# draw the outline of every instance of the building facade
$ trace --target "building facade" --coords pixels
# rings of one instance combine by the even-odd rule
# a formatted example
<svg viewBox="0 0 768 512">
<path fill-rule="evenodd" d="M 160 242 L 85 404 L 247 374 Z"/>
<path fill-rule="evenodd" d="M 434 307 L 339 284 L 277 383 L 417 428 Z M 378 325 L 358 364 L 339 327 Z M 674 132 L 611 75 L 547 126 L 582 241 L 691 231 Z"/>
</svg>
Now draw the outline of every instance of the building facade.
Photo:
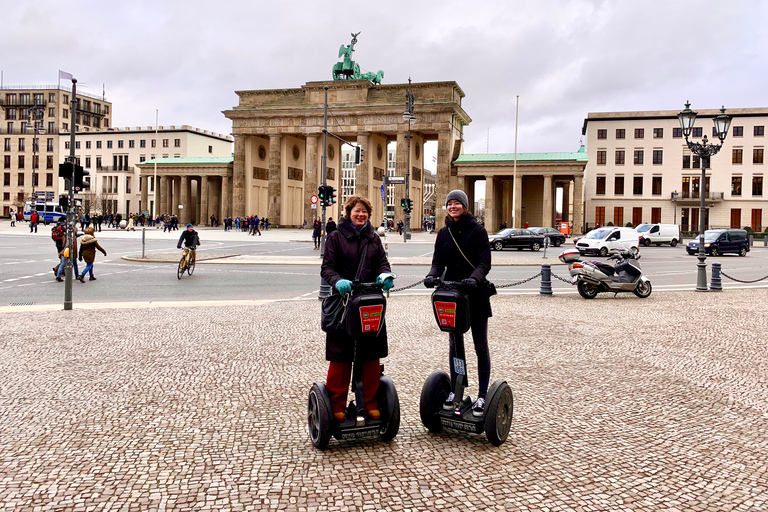
<svg viewBox="0 0 768 512">
<path fill-rule="evenodd" d="M 698 231 L 701 194 L 705 194 L 706 206 L 705 222 L 708 228 L 749 227 L 757 231 L 765 229 L 768 204 L 764 191 L 765 173 L 765 128 L 768 123 L 768 108 L 741 108 L 726 110 L 733 118 L 729 133 L 720 152 L 710 159 L 703 188 L 701 182 L 701 163 L 696 155 L 692 155 L 685 142 L 676 111 L 657 111 L 590 113 L 584 122 L 582 133 L 586 136 L 588 159 L 585 175 L 585 219 L 588 227 L 607 224 L 622 225 L 655 222 L 678 224 L 683 231 Z M 690 140 L 698 142 L 706 135 L 713 143 L 718 143 L 712 120 L 720 113 L 719 109 L 700 110 Z"/>
<path fill-rule="evenodd" d="M 70 131 L 71 117 L 71 88 L 63 86 L 1 86 L 0 91 L 0 105 L 3 121 L 0 125 L 0 137 L 3 143 L 3 177 L 0 202 L 3 216 L 8 216 L 11 211 L 20 211 L 26 201 L 31 200 L 36 192 L 45 192 L 56 198 L 63 189 L 63 181 L 58 179 L 58 166 L 68 154 L 64 149 L 61 133 Z M 92 133 L 109 129 L 112 117 L 112 104 L 101 97 L 78 91 L 75 109 L 76 133 Z"/>
</svg>

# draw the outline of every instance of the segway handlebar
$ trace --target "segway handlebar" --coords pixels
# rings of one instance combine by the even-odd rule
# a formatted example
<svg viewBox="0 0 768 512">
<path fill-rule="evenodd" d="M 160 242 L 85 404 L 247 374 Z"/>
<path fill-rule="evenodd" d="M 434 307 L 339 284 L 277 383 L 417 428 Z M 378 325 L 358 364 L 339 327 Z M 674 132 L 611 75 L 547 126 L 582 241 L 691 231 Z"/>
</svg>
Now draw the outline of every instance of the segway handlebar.
<svg viewBox="0 0 768 512">
<path fill-rule="evenodd" d="M 469 291 L 471 287 L 464 285 L 462 281 L 452 281 L 444 280 L 438 277 L 434 278 L 434 288 L 444 287 L 447 288 L 452 288 L 456 289 L 461 292 L 465 293 Z"/>
<path fill-rule="evenodd" d="M 383 289 L 383 283 L 353 281 L 352 286 L 352 290 L 358 291 L 363 289 L 370 288 L 379 289 L 379 290 Z"/>
</svg>

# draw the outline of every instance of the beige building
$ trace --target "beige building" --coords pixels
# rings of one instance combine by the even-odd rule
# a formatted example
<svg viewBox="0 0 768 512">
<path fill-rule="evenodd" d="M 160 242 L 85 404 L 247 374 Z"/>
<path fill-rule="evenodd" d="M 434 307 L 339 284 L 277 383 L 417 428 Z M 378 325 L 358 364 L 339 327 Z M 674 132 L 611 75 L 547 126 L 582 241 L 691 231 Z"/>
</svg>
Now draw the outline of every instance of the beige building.
<svg viewBox="0 0 768 512">
<path fill-rule="evenodd" d="M 157 126 L 157 134 L 154 126 L 130 128 L 111 128 L 103 132 L 77 132 L 75 153 L 81 165 L 90 172 L 91 189 L 79 195 L 92 211 L 103 213 L 120 213 L 124 215 L 131 213 L 152 212 L 155 192 L 153 169 L 149 169 L 147 184 L 149 193 L 143 201 L 144 182 L 140 182 L 140 169 L 136 164 L 157 158 L 161 160 L 193 157 L 216 158 L 232 158 L 232 137 L 185 125 Z M 60 144 L 68 155 L 69 145 L 69 134 L 62 134 Z"/>
<path fill-rule="evenodd" d="M 63 86 L 1 86 L 0 91 L 0 105 L 3 121 L 0 125 L 0 137 L 3 143 L 3 173 L 1 206 L 3 216 L 7 216 L 11 210 L 18 210 L 33 197 L 33 192 L 47 192 L 56 198 L 63 189 L 63 180 L 58 180 L 58 166 L 69 153 L 65 150 L 60 134 L 70 130 L 71 116 L 71 88 Z M 112 116 L 112 104 L 103 98 L 78 91 L 76 110 L 77 133 L 93 133 L 109 128 Z"/>
<path fill-rule="evenodd" d="M 700 160 L 688 150 L 677 116 L 678 111 L 589 113 L 584 123 L 582 132 L 586 137 L 589 158 L 585 175 L 585 219 L 590 227 L 607 224 L 620 225 L 656 222 L 679 224 L 683 231 L 698 231 L 700 201 L 702 190 Z M 705 220 L 709 228 L 752 227 L 756 232 L 765 229 L 768 204 L 764 191 L 765 169 L 765 127 L 768 123 L 768 108 L 740 108 L 726 110 L 733 118 L 729 133 L 720 152 L 711 158 L 704 190 L 707 210 Z M 713 132 L 713 118 L 719 114 L 719 109 L 701 109 L 690 140 L 698 142 L 706 135 L 711 142 L 719 143 Z"/>
</svg>

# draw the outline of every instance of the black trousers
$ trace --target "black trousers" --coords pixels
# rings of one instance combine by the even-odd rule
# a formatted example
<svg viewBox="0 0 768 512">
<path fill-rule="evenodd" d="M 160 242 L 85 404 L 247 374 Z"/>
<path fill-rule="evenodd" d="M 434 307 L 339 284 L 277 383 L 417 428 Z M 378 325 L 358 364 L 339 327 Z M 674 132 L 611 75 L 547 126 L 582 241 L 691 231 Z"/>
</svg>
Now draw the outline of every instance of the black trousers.
<svg viewBox="0 0 768 512">
<path fill-rule="evenodd" d="M 485 398 L 489 387 L 491 365 L 487 337 L 488 321 L 487 317 L 471 322 L 471 330 L 474 347 L 478 362 L 479 397 Z M 455 353 L 454 338 L 454 334 L 449 334 L 449 367 L 451 370 L 451 388 L 455 390 L 457 375 L 454 370 L 453 365 L 453 360 Z"/>
</svg>

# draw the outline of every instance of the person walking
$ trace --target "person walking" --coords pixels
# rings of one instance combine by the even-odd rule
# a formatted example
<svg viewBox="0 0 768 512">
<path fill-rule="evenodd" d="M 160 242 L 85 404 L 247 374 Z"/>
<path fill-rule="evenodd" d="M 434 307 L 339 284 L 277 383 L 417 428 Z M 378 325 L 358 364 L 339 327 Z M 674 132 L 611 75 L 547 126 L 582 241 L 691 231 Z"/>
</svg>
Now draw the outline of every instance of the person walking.
<svg viewBox="0 0 768 512">
<path fill-rule="evenodd" d="M 254 217 L 254 227 L 256 234 L 257 232 L 260 237 L 262 234 L 259 227 L 261 222 L 257 214 Z"/>
<path fill-rule="evenodd" d="M 56 225 L 52 228 L 51 235 L 52 239 L 56 245 L 57 254 L 60 254 L 64 247 L 65 243 L 65 234 L 66 236 L 65 222 L 66 222 L 64 217 L 60 217 Z M 60 264 L 52 268 L 54 275 L 58 275 L 59 268 Z"/>
<path fill-rule="evenodd" d="M 72 258 L 74 273 L 74 278 L 84 282 L 84 277 L 80 274 L 79 275 L 77 259 L 78 258 L 74 257 L 78 250 L 77 237 L 79 236 L 77 232 L 77 227 L 75 226 L 71 232 L 67 235 L 72 237 Z M 59 253 L 60 263 L 56 277 L 56 281 L 60 282 L 64 281 L 61 277 L 66 267 L 66 263 L 69 256 L 69 248 L 65 245 Z"/>
<path fill-rule="evenodd" d="M 314 243 L 314 250 L 320 250 L 320 244 L 322 233 L 322 224 L 320 218 L 315 218 L 317 219 L 313 222 L 313 226 L 312 236 Z"/>
<path fill-rule="evenodd" d="M 135 222 L 134 215 L 130 214 L 128 221 L 127 228 L 126 226 L 126 231 L 135 231 Z"/>
<path fill-rule="evenodd" d="M 16 214 L 15 211 L 11 210 L 10 213 L 9 217 L 10 221 L 10 225 L 11 227 L 15 227 L 16 218 Z"/>
<path fill-rule="evenodd" d="M 325 228 L 326 236 L 328 236 L 337 229 L 337 226 L 332 217 L 329 217 L 328 221 Z"/>
<path fill-rule="evenodd" d="M 344 205 L 345 216 L 340 219 L 337 230 L 327 238 L 324 256 L 321 268 L 321 277 L 331 286 L 333 294 L 346 294 L 352 291 L 352 280 L 358 279 L 362 282 L 381 282 L 385 291 L 392 287 L 396 276 L 392 272 L 381 239 L 377 236 L 369 220 L 372 210 L 371 203 L 367 198 L 355 195 L 350 197 Z M 329 363 L 326 385 L 331 398 L 334 420 L 344 421 L 346 402 L 354 358 L 362 361 L 362 378 L 365 409 L 369 418 L 376 420 L 381 416 L 375 396 L 378 390 L 381 376 L 380 359 L 388 356 L 387 332 L 384 324 L 376 339 L 356 347 L 359 352 L 355 355 L 356 341 L 343 329 L 326 334 L 326 359 Z"/>
<path fill-rule="evenodd" d="M 104 216 L 101 214 L 99 214 L 96 219 L 97 224 L 96 224 L 98 232 L 101 232 L 102 230 L 102 225 L 104 221 Z"/>
<path fill-rule="evenodd" d="M 95 232 L 94 228 L 89 227 L 84 230 L 85 234 L 81 240 L 78 258 L 79 261 L 85 261 L 86 265 L 80 277 L 81 283 L 84 283 L 84 276 L 89 273 L 89 280 L 92 281 L 97 279 L 93 274 L 93 264 L 95 260 L 95 255 L 96 249 L 102 252 L 104 256 L 107 256 L 107 252 L 100 246 L 94 234 Z"/>
<path fill-rule="evenodd" d="M 30 218 L 30 233 L 35 232 L 33 233 L 37 233 L 39 219 L 39 215 L 36 211 L 32 211 Z"/>
<path fill-rule="evenodd" d="M 461 281 L 469 302 L 471 331 L 478 363 L 479 394 L 473 405 L 473 415 L 479 417 L 484 414 L 485 401 L 488 389 L 491 366 L 487 335 L 488 319 L 492 314 L 486 277 L 491 268 L 491 251 L 487 232 L 478 222 L 477 218 L 468 211 L 468 197 L 462 190 L 453 190 L 446 197 L 446 206 L 448 214 L 445 220 L 445 226 L 438 233 L 434 248 L 432 266 L 424 282 L 425 287 L 430 288 L 435 286 L 437 277 L 450 281 Z M 451 370 L 451 389 L 455 389 L 457 375 L 452 364 L 455 353 L 454 336 L 452 332 L 449 336 L 449 366 Z M 443 405 L 443 409 L 452 409 L 455 394 L 451 391 Z"/>
</svg>

